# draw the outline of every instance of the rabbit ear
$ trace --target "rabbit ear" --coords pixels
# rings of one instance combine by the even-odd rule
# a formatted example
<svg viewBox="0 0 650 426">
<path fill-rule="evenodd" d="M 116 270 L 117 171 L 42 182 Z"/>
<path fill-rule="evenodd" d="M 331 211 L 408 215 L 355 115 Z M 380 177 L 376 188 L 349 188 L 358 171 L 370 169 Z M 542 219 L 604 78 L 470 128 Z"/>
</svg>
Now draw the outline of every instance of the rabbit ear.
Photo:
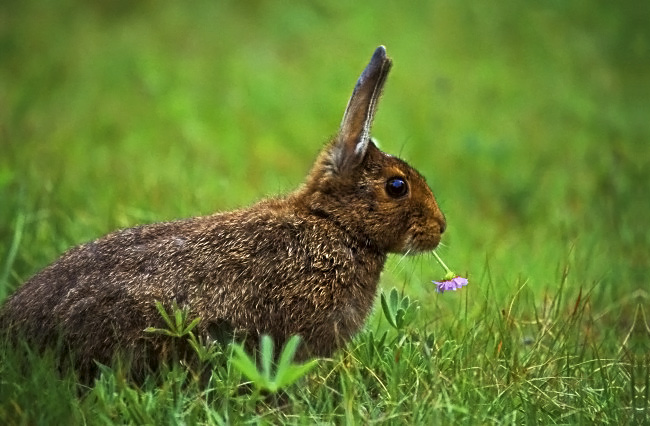
<svg viewBox="0 0 650 426">
<path fill-rule="evenodd" d="M 350 171 L 360 164 L 365 156 L 370 138 L 370 129 L 375 114 L 377 103 L 381 94 L 386 78 L 393 62 L 387 57 L 384 46 L 379 46 L 375 51 L 369 63 L 358 80 L 346 109 L 332 154 L 333 163 L 339 173 Z"/>
</svg>

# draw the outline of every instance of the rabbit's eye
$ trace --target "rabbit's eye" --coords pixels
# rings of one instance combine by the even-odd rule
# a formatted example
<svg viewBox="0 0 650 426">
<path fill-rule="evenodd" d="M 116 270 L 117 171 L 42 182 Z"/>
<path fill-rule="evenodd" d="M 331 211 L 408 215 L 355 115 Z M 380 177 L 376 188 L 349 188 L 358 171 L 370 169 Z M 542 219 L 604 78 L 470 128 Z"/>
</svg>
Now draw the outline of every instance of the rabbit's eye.
<svg viewBox="0 0 650 426">
<path fill-rule="evenodd" d="M 386 186 L 386 190 L 389 196 L 394 198 L 398 198 L 402 197 L 406 195 L 408 191 L 408 186 L 405 180 L 399 177 L 395 177 L 388 180 Z"/>
</svg>

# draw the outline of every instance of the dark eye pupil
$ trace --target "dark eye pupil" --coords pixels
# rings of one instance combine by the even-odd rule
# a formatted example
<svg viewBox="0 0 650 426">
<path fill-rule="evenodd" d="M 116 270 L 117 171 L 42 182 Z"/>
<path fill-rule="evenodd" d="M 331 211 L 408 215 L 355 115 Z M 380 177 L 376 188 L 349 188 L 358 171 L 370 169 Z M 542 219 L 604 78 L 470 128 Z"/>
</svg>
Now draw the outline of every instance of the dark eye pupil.
<svg viewBox="0 0 650 426">
<path fill-rule="evenodd" d="M 408 188 L 406 182 L 401 178 L 392 178 L 388 180 L 386 187 L 387 193 L 391 196 L 395 198 L 404 196 L 407 192 Z"/>
</svg>

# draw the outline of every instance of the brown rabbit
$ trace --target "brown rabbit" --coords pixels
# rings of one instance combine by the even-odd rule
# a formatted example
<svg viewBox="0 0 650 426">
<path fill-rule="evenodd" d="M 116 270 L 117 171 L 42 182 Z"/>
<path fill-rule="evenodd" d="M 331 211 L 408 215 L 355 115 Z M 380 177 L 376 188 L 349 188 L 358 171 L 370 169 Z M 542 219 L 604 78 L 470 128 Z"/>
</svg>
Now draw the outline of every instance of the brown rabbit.
<svg viewBox="0 0 650 426">
<path fill-rule="evenodd" d="M 116 352 L 127 351 L 135 356 L 161 357 L 167 345 L 161 336 L 143 331 L 149 326 L 163 326 L 154 302 L 159 301 L 169 310 L 174 301 L 189 311 L 190 318 L 202 318 L 196 330 L 206 340 L 217 326 L 246 334 L 249 343 L 268 333 L 279 346 L 296 333 L 304 338 L 298 357 L 329 356 L 361 328 L 372 306 L 387 253 L 414 253 L 435 249 L 445 228 L 445 219 L 423 177 L 406 163 L 379 150 L 369 136 L 379 97 L 392 63 L 380 45 L 359 78 L 346 109 L 338 134 L 321 152 L 303 186 L 285 197 L 264 200 L 244 209 L 200 217 L 121 230 L 69 250 L 61 258 L 26 282 L 5 304 L 0 315 L 4 328 L 43 345 L 59 337 L 72 351 L 80 369 L 93 369 L 93 359 L 106 364 Z"/>
</svg>

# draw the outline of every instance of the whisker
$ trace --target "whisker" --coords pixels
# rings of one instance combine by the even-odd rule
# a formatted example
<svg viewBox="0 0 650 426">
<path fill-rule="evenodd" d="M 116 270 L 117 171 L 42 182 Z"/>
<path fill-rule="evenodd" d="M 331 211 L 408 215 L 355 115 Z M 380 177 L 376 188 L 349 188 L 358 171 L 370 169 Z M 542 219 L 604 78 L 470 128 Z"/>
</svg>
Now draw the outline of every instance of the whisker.
<svg viewBox="0 0 650 426">
<path fill-rule="evenodd" d="M 396 266 L 398 265 L 410 254 L 411 250 L 412 249 L 407 249 L 407 251 L 401 256 L 396 265 Z"/>
</svg>

